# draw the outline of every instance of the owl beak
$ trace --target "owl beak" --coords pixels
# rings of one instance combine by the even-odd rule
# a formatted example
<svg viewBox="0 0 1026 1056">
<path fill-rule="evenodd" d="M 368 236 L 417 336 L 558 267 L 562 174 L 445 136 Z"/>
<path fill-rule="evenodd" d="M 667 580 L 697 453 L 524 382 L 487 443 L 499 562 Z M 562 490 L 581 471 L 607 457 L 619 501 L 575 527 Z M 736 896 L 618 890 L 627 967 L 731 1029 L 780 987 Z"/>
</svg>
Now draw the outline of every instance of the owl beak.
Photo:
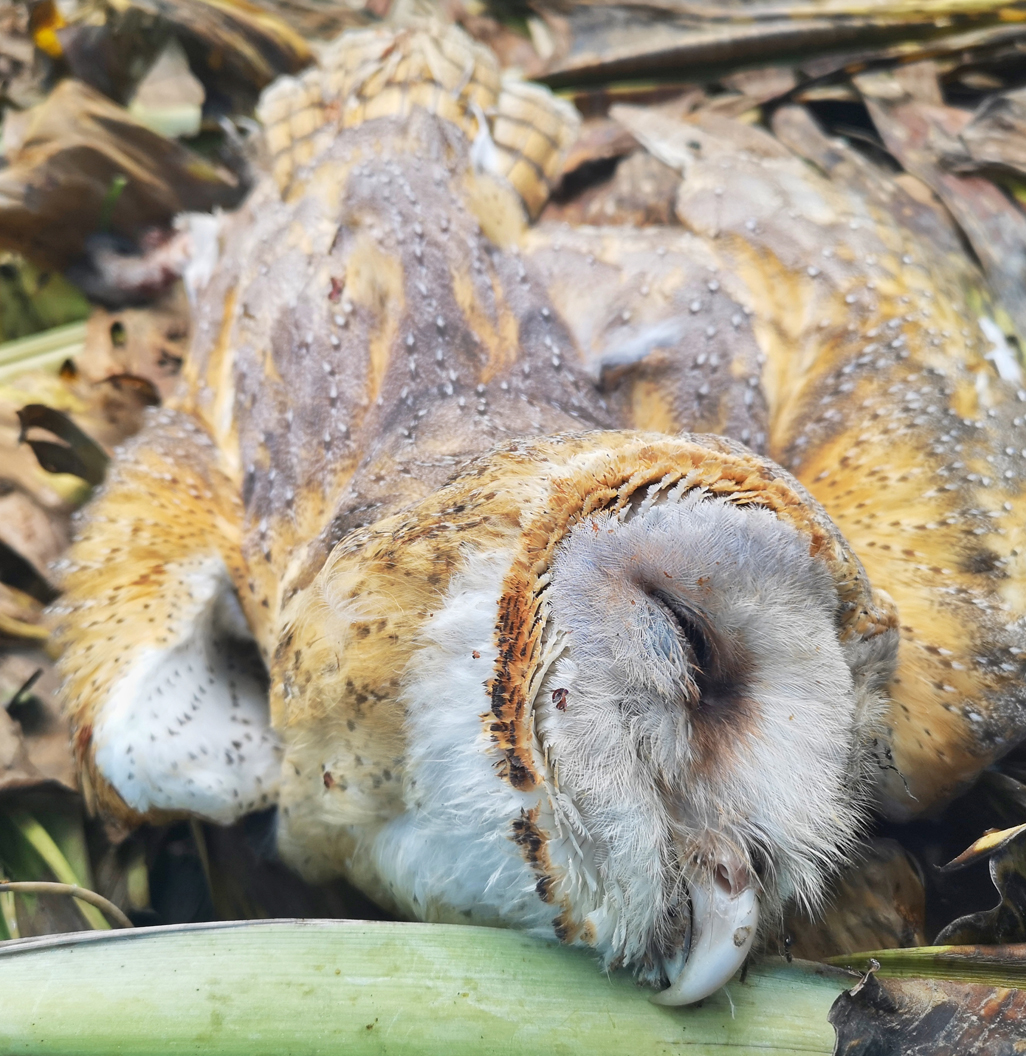
<svg viewBox="0 0 1026 1056">
<path fill-rule="evenodd" d="M 722 987 L 742 965 L 750 950 L 757 930 L 759 907 L 756 885 L 747 869 L 738 860 L 729 858 L 718 863 L 711 873 L 703 870 L 703 876 L 689 884 L 692 918 L 691 946 L 686 961 L 668 988 L 652 997 L 654 1003 L 671 1006 L 682 1006 L 701 1000 Z"/>
</svg>

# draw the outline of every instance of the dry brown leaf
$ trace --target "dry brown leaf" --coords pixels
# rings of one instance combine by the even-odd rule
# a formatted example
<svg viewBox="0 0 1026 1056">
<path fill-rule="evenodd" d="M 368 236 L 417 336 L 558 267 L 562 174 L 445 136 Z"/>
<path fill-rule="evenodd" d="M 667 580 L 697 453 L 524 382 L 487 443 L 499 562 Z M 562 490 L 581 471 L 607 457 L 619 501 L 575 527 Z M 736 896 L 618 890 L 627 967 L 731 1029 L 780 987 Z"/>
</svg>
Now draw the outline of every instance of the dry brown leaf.
<svg viewBox="0 0 1026 1056">
<path fill-rule="evenodd" d="M 203 211 L 236 203 L 240 189 L 235 177 L 178 144 L 148 130 L 123 110 L 84 84 L 71 80 L 60 83 L 46 101 L 28 113 L 21 146 L 8 157 L 10 164 L 0 171 L 0 244 L 50 266 L 63 267 L 84 252 L 87 238 L 109 224 L 110 231 L 134 240 L 145 228 L 168 224 L 176 213 L 192 210 Z"/>
<path fill-rule="evenodd" d="M 196 135 L 201 128 L 202 108 L 206 94 L 203 85 L 191 72 L 187 58 L 176 38 L 172 38 L 164 48 L 151 68 L 137 86 L 128 105 L 130 113 L 148 127 L 157 132 L 171 137 Z"/>
<path fill-rule="evenodd" d="M 959 171 L 983 168 L 993 168 L 1011 171 L 1021 176 L 1026 176 L 1026 89 L 1020 89 L 987 99 L 960 133 L 960 138 L 966 152 L 966 157 L 956 156 L 948 161 L 949 166 Z"/>
<path fill-rule="evenodd" d="M 2 493 L 5 485 L 0 481 L 0 542 L 5 544 L 30 563 L 42 577 L 46 578 L 48 564 L 57 558 L 68 544 L 67 526 L 62 519 L 55 518 L 47 511 L 29 494 L 7 484 L 6 494 Z"/>
<path fill-rule="evenodd" d="M 873 975 L 856 993 L 855 989 L 839 996 L 828 1017 L 837 1031 L 836 1056 L 979 1056 L 1013 1056 L 1024 1051 L 1023 1040 L 1026 1035 L 1026 990 L 934 979 L 879 979 Z"/>
<path fill-rule="evenodd" d="M 937 945 L 953 945 L 1026 943 L 1026 824 L 1014 828 L 987 834 L 946 866 L 943 871 L 958 869 L 988 858 L 991 878 L 1000 896 L 1000 902 L 992 909 L 966 915 L 949 924 L 935 939 Z"/>
<path fill-rule="evenodd" d="M 568 153 L 563 168 L 564 181 L 583 166 L 623 157 L 637 149 L 637 142 L 623 126 L 609 118 L 595 118 L 583 122 L 580 134 Z"/>
<path fill-rule="evenodd" d="M 43 605 L 36 599 L 16 588 L 4 583 L 0 583 L 0 639 L 8 639 L 32 641 L 44 641 L 48 637 L 48 633 L 42 622 Z"/>
<path fill-rule="evenodd" d="M 222 71 L 259 90 L 281 73 L 295 73 L 313 61 L 313 55 L 305 40 L 285 19 L 255 5 L 242 0 L 123 0 L 111 8 L 124 12 L 141 12 L 161 18 L 174 28 L 188 51 L 191 46 L 200 48 L 208 66 L 213 70 Z"/>
<path fill-rule="evenodd" d="M 11 653 L 0 658 L 0 704 L 9 705 L 13 696 L 37 673 L 41 672 L 22 699 L 11 707 L 6 717 L 16 723 L 27 760 L 36 781 L 54 782 L 69 789 L 78 789 L 68 725 L 56 701 L 59 679 L 52 662 L 41 649 L 23 649 L 17 654 Z"/>
<path fill-rule="evenodd" d="M 125 104 L 168 46 L 184 48 L 193 74 L 224 103 L 237 112 L 249 112 L 259 91 L 278 75 L 296 73 L 312 60 L 312 52 L 287 12 L 290 7 L 302 8 L 303 0 L 294 5 L 271 2 L 258 7 L 243 0 L 81 0 L 68 15 L 68 23 L 53 27 L 48 43 L 51 55 L 62 69 L 116 101 Z"/>
<path fill-rule="evenodd" d="M 41 783 L 44 779 L 28 760 L 28 755 L 21 734 L 20 726 L 8 715 L 5 709 L 0 708 L 0 791 L 32 786 Z"/>
<path fill-rule="evenodd" d="M 740 71 L 723 77 L 721 82 L 728 88 L 758 103 L 765 102 L 783 95 L 792 90 L 798 82 L 795 70 L 789 66 L 767 66 L 756 69 Z"/>
<path fill-rule="evenodd" d="M 52 473 L 69 473 L 81 478 L 91 485 L 96 486 L 103 482 L 109 457 L 102 447 L 61 411 L 43 404 L 31 403 L 16 411 L 21 428 L 19 441 L 29 444 L 43 468 Z"/>
<path fill-rule="evenodd" d="M 35 62 L 35 52 L 28 25 L 28 5 L 4 0 L 0 4 L 0 105 L 7 99 L 17 107 L 31 106 L 43 97 L 43 72 L 41 66 Z"/>
<path fill-rule="evenodd" d="M 936 63 L 928 60 L 896 66 L 893 72 L 894 79 L 911 98 L 923 103 L 940 107 L 944 107 L 944 100 L 940 85 Z"/>
<path fill-rule="evenodd" d="M 544 79 L 558 87 L 590 81 L 665 77 L 686 69 L 698 80 L 714 80 L 727 67 L 752 66 L 800 56 L 800 66 L 809 76 L 818 77 L 876 60 L 907 61 L 1015 40 L 1026 35 L 1026 28 L 1013 19 L 1022 5 L 995 1 L 946 3 L 943 22 L 929 5 L 907 5 L 888 0 L 872 0 L 866 3 L 779 3 L 775 0 L 747 0 L 743 4 L 710 0 L 570 0 L 560 5 L 561 31 Z"/>
<path fill-rule="evenodd" d="M 70 790 L 77 787 L 68 726 L 55 701 L 58 679 L 51 660 L 39 649 L 24 649 L 18 653 L 7 653 L 0 657 L 0 791 L 31 788 L 51 781 Z M 31 682 L 29 689 L 18 697 L 19 690 Z"/>
<path fill-rule="evenodd" d="M 178 350 L 186 335 L 177 328 L 183 316 L 172 305 L 153 313 L 161 322 L 159 332 L 165 340 L 148 345 L 140 338 L 114 350 L 102 347 L 102 340 L 111 345 L 111 322 L 97 332 L 91 351 L 81 357 L 88 370 L 68 370 L 59 375 L 46 371 L 27 372 L 0 388 L 0 543 L 10 560 L 0 553 L 0 572 L 4 586 L 0 615 L 33 627 L 39 624 L 39 614 L 24 599 L 10 593 L 9 587 L 35 595 L 36 601 L 51 600 L 45 592 L 49 564 L 58 557 L 68 542 L 72 510 L 88 495 L 88 487 L 72 477 L 47 473 L 29 444 L 19 442 L 21 427 L 18 415 L 26 406 L 41 405 L 66 413 L 78 428 L 109 451 L 134 433 L 141 425 L 144 408 L 159 398 L 160 386 L 171 387 L 181 362 L 170 353 L 161 366 L 161 356 L 170 348 Z M 33 631 L 8 622 L 0 630 L 7 638 L 31 636 Z M 148 314 L 139 310 L 132 321 L 144 324 Z M 40 440 L 46 435 L 33 427 L 33 437 Z M 15 566 L 19 559 L 29 563 L 20 571 Z M 132 369 L 146 373 L 139 377 Z M 30 568 L 36 579 L 34 588 Z"/>
<path fill-rule="evenodd" d="M 46 510 L 56 510 L 82 497 L 77 488 L 69 495 L 66 481 L 42 473 L 28 448 L 18 443 L 19 425 L 16 413 L 28 404 L 40 404 L 67 414 L 80 429 L 108 451 L 138 431 L 144 410 L 153 400 L 137 386 L 112 384 L 111 379 L 126 376 L 143 378 L 163 394 L 173 388 L 188 335 L 177 295 L 153 310 L 135 309 L 117 313 L 97 311 L 95 327 L 87 331 L 86 346 L 64 377 L 46 370 L 28 371 L 0 386 L 0 481 L 6 481 L 31 495 Z M 120 334 L 119 322 L 124 331 L 124 345 L 117 346 L 110 333 Z"/>
<path fill-rule="evenodd" d="M 873 199 L 887 205 L 897 221 L 921 233 L 933 243 L 943 241 L 949 246 L 957 243 L 958 234 L 950 214 L 925 183 L 908 173 L 889 174 L 841 139 L 827 136 L 807 109 L 796 104 L 776 108 L 771 120 L 771 127 L 777 138 L 799 156 L 812 163 L 824 173 L 853 188 L 860 188 Z"/>
<path fill-rule="evenodd" d="M 76 366 L 85 382 L 97 385 L 114 376 L 129 375 L 145 379 L 153 384 L 162 399 L 167 399 L 176 385 L 187 350 L 190 328 L 189 306 L 184 290 L 176 284 L 156 302 L 145 307 L 109 311 L 96 307 L 88 320 L 85 344 L 82 352 L 76 359 Z"/>
<path fill-rule="evenodd" d="M 0 483 L 6 491 L 15 489 L 25 494 L 48 515 L 66 519 L 76 503 L 85 497 L 86 491 L 79 483 L 47 474 L 39 465 L 31 449 L 19 442 L 20 430 L 17 411 L 27 403 L 43 402 L 78 415 L 86 411 L 87 405 L 76 393 L 71 385 L 51 372 L 33 371 L 20 375 L 12 382 L 0 385 Z"/>
<path fill-rule="evenodd" d="M 490 48 L 503 68 L 516 67 L 529 77 L 533 76 L 543 68 L 544 62 L 529 37 L 509 27 L 497 19 L 482 13 L 469 13 L 465 5 L 456 0 L 448 6 L 452 21 L 460 25 L 472 37 Z"/>
</svg>

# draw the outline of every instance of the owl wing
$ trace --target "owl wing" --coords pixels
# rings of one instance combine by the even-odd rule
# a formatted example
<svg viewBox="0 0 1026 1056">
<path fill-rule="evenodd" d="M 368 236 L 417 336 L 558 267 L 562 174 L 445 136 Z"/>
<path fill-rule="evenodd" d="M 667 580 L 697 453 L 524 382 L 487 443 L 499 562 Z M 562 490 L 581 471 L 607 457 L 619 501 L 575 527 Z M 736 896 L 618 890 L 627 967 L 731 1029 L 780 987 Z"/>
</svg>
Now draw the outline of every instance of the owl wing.
<svg viewBox="0 0 1026 1056">
<path fill-rule="evenodd" d="M 577 228 L 543 223 L 526 232 L 522 246 L 576 340 L 586 370 L 610 404 L 610 409 L 620 427 L 673 432 L 718 433 L 741 441 L 759 453 L 765 453 L 768 437 L 767 407 L 760 388 L 761 352 L 742 302 L 721 282 L 720 263 L 709 244 L 680 228 L 658 227 Z"/>
<path fill-rule="evenodd" d="M 240 543 L 241 510 L 235 486 L 221 467 L 213 443 L 189 417 L 162 409 L 116 458 L 69 555 L 59 568 L 64 594 L 54 609 L 64 705 L 72 724 L 74 746 L 90 806 L 127 822 L 154 821 L 184 811 L 224 823 L 276 801 L 281 752 L 269 723 L 266 673 L 251 626 L 261 627 L 260 613 L 243 613 L 236 587 L 246 581 Z"/>
</svg>

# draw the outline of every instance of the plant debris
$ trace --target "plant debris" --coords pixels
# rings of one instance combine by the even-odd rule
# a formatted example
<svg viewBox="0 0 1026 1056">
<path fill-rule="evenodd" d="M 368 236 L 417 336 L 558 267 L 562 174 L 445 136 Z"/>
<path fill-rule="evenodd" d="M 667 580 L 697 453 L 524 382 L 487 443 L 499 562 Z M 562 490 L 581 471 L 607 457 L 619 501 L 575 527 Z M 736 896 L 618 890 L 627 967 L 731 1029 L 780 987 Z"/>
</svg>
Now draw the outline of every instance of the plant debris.
<svg viewBox="0 0 1026 1056">
<path fill-rule="evenodd" d="M 837 1032 L 836 1056 L 876 1056 L 883 1053 L 899 1053 L 903 1056 L 1011 1056 L 1021 1050 L 1021 1041 L 1026 1033 L 1026 990 L 934 979 L 880 979 L 876 974 L 866 978 L 857 993 L 853 990 L 839 997 L 830 1012 L 830 1020 Z"/>
<path fill-rule="evenodd" d="M 998 945 L 1026 943 L 1026 824 L 1014 828 L 987 833 L 945 867 L 946 871 L 963 868 L 988 858 L 990 875 L 1000 897 L 998 905 L 989 910 L 969 914 L 952 922 L 936 938 L 937 945 Z"/>
</svg>

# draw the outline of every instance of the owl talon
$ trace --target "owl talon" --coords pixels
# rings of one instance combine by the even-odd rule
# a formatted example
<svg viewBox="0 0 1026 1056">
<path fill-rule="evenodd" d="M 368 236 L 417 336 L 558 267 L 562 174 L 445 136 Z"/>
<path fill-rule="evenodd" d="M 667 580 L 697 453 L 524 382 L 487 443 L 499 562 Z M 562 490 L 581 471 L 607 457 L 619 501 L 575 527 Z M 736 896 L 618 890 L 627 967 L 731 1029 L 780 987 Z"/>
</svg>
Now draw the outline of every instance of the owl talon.
<svg viewBox="0 0 1026 1056">
<path fill-rule="evenodd" d="M 757 888 L 745 869 L 731 865 L 719 864 L 710 876 L 691 883 L 692 931 L 690 951 L 683 968 L 666 989 L 652 996 L 653 1003 L 671 1006 L 681 1006 L 699 1001 L 713 993 L 726 983 L 741 966 L 749 953 L 757 930 L 759 911 Z"/>
</svg>

